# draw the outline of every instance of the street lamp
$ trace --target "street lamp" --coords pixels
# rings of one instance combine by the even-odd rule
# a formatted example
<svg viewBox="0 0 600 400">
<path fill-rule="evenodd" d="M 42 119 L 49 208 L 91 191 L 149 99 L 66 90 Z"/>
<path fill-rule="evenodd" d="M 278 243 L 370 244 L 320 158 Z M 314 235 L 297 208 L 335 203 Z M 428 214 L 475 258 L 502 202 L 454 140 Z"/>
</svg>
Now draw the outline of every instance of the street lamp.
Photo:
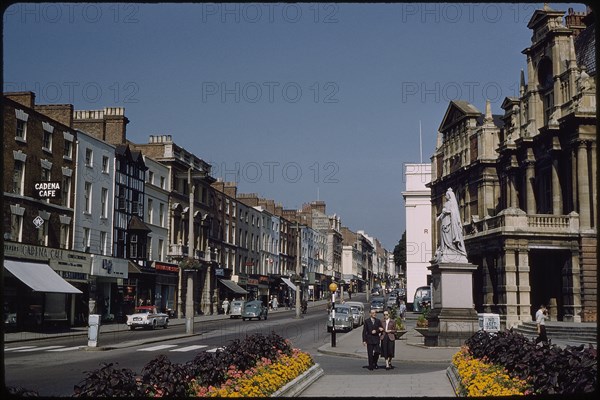
<svg viewBox="0 0 600 400">
<path fill-rule="evenodd" d="M 335 293 L 337 289 L 337 285 L 334 281 L 329 285 L 329 289 L 332 295 L 331 300 L 331 311 L 332 325 L 331 334 L 332 332 L 331 339 L 331 347 L 336 347 L 336 341 L 335 320 Z"/>
</svg>

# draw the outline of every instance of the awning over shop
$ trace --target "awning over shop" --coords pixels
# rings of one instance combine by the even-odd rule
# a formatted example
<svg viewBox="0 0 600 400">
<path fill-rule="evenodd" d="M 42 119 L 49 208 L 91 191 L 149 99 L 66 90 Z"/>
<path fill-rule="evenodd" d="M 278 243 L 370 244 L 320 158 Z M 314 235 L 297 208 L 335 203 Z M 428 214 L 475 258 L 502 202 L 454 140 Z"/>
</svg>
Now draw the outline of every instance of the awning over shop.
<svg viewBox="0 0 600 400">
<path fill-rule="evenodd" d="M 142 272 L 137 264 L 131 261 L 128 261 L 128 272 L 131 273 L 136 273 L 141 274 Z"/>
<path fill-rule="evenodd" d="M 289 278 L 281 277 L 282 281 L 288 285 L 293 291 L 297 290 L 297 288 L 295 284 L 291 282 L 291 280 Z"/>
<path fill-rule="evenodd" d="M 73 286 L 56 273 L 50 266 L 46 264 L 5 260 L 4 267 L 13 275 L 35 291 L 41 292 L 62 293 L 72 293 L 81 294 L 81 291 Z"/>
<path fill-rule="evenodd" d="M 234 282 L 230 280 L 223 279 L 219 279 L 220 282 L 235 293 L 242 294 L 247 294 L 250 293 L 238 285 Z"/>
</svg>

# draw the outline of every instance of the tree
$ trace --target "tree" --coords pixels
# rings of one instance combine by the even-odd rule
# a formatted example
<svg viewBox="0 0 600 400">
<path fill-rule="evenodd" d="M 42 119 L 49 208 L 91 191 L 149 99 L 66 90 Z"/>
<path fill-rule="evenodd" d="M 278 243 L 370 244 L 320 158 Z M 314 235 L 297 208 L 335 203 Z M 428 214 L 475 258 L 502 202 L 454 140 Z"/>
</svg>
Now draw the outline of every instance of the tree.
<svg viewBox="0 0 600 400">
<path fill-rule="evenodd" d="M 401 238 L 398 243 L 395 247 L 393 252 L 394 256 L 394 262 L 396 267 L 400 267 L 404 274 L 406 271 L 406 231 L 404 231 Z"/>
</svg>

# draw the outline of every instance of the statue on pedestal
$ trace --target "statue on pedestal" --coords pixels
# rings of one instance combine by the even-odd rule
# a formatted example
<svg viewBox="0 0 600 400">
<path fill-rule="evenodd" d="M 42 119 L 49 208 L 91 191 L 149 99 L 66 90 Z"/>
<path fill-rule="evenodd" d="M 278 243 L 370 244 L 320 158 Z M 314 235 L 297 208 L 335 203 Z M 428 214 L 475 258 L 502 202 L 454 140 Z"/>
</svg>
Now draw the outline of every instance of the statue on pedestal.
<svg viewBox="0 0 600 400">
<path fill-rule="evenodd" d="M 441 226 L 439 231 L 440 235 L 440 241 L 433 260 L 438 263 L 467 263 L 467 255 L 464 244 L 463 231 L 458 205 L 454 194 L 451 188 L 448 188 L 446 192 L 446 201 L 442 210 L 436 220 L 441 222 Z"/>
</svg>

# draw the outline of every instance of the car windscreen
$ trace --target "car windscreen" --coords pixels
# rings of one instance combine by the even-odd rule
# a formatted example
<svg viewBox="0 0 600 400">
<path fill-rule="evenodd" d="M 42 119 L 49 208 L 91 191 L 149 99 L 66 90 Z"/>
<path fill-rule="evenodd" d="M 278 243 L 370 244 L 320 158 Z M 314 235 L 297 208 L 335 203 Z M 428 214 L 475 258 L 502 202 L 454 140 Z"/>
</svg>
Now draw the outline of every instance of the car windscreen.
<svg viewBox="0 0 600 400">
<path fill-rule="evenodd" d="M 335 308 L 335 312 L 339 314 L 348 314 L 350 309 L 346 308 Z"/>
</svg>

